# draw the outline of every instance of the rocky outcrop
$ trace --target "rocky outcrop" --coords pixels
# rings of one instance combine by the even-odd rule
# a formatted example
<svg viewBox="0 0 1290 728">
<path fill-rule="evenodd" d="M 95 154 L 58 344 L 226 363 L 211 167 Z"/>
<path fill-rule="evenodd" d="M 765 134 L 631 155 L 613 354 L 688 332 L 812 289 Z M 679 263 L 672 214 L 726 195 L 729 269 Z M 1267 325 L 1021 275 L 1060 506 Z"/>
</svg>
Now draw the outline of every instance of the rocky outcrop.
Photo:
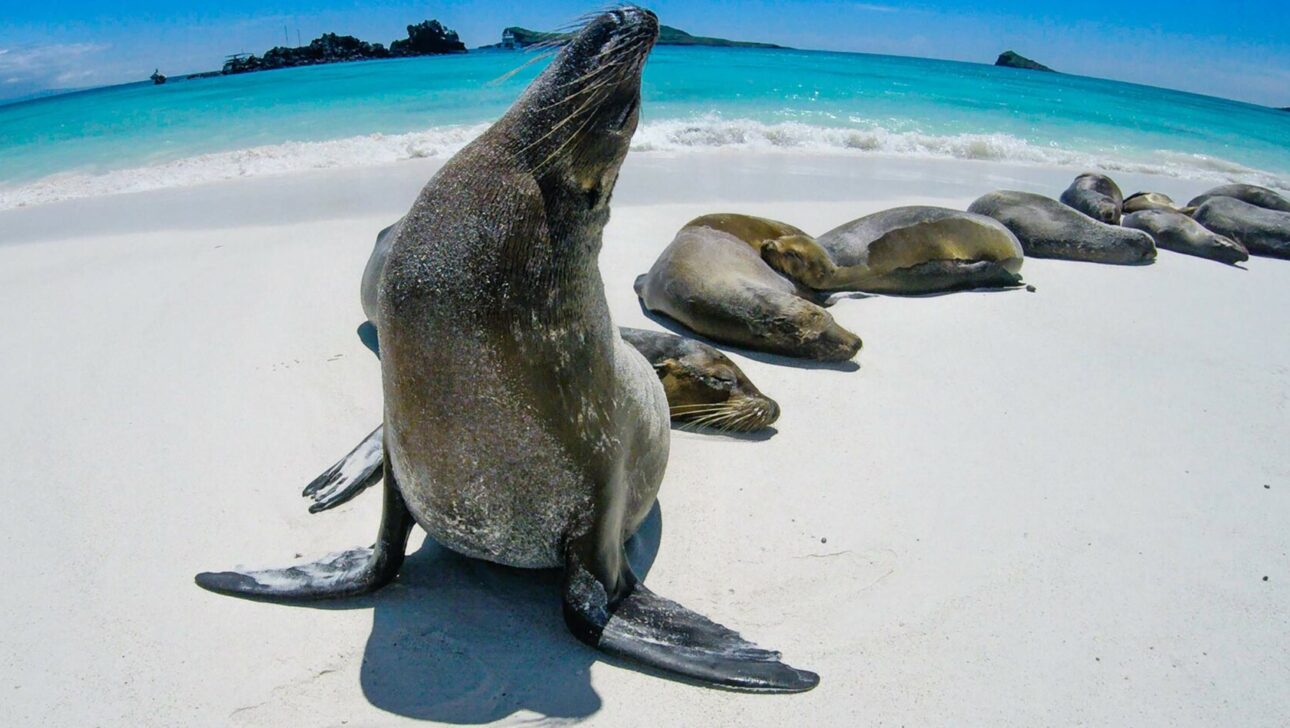
<svg viewBox="0 0 1290 728">
<path fill-rule="evenodd" d="M 1049 72 L 1055 72 L 1054 69 L 1050 68 L 1018 54 L 1013 51 L 1009 50 L 1000 54 L 994 65 L 999 66 Z"/>
<path fill-rule="evenodd" d="M 763 48 L 783 48 L 775 44 L 727 40 L 713 37 L 695 36 L 679 29 L 664 25 L 660 27 L 659 37 L 655 45 L 707 46 L 724 47 Z M 559 41 L 573 34 L 536 31 L 525 28 L 512 26 L 504 29 L 501 42 L 483 48 L 519 49 L 545 42 Z"/>
<path fill-rule="evenodd" d="M 408 38 L 394 41 L 388 49 L 382 43 L 369 43 L 352 36 L 327 33 L 300 47 L 274 47 L 261 56 L 245 55 L 230 57 L 221 71 L 226 75 L 282 68 L 363 60 L 467 52 L 456 32 L 446 28 L 435 19 L 416 24 L 407 26 Z"/>
<path fill-rule="evenodd" d="M 467 52 L 466 46 L 460 41 L 457 33 L 443 26 L 436 20 L 428 20 L 416 25 L 407 25 L 408 38 L 391 42 L 390 51 L 391 56 L 415 56 Z"/>
</svg>

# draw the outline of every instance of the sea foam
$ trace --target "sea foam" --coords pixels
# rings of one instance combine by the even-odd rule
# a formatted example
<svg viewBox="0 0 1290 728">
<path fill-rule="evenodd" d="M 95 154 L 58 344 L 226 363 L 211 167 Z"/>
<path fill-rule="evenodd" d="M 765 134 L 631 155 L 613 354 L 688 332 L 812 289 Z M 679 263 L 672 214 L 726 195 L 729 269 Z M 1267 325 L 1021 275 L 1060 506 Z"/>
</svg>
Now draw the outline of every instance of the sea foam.
<svg viewBox="0 0 1290 728">
<path fill-rule="evenodd" d="M 971 134 L 936 135 L 913 131 L 893 131 L 872 123 L 848 127 L 824 127 L 794 122 L 772 123 L 711 115 L 686 119 L 661 120 L 642 125 L 633 139 L 632 153 L 677 152 L 720 149 L 766 152 L 793 150 L 826 153 L 994 161 L 1019 164 L 1087 168 L 1222 182 L 1244 182 L 1290 191 L 1290 179 L 1220 158 L 1165 150 L 1086 151 L 1038 144 L 1007 134 Z M 225 180 L 287 174 L 307 170 L 369 167 L 418 158 L 448 158 L 487 128 L 487 123 L 449 126 L 402 134 L 372 134 L 327 141 L 293 142 L 192 156 L 140 167 L 100 172 L 65 172 L 21 185 L 0 186 L 0 210 L 43 204 L 62 200 L 190 186 Z"/>
</svg>

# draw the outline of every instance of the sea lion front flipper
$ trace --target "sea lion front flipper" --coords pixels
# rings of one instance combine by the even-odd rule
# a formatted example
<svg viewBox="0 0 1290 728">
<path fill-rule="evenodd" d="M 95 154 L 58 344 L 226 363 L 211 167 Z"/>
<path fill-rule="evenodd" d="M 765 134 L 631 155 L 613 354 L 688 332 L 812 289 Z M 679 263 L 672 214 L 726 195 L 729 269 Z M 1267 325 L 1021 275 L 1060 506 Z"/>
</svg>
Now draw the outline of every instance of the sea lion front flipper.
<svg viewBox="0 0 1290 728">
<path fill-rule="evenodd" d="M 993 261 L 976 261 L 937 259 L 890 271 L 882 275 L 882 285 L 872 287 L 874 291 L 909 294 L 913 295 L 987 288 L 1011 288 L 1023 285 L 1022 276 L 1007 269 L 1004 264 Z"/>
<path fill-rule="evenodd" d="M 273 601 L 306 601 L 364 594 L 377 590 L 394 579 L 404 560 L 407 540 L 414 521 L 392 476 L 386 475 L 384 492 L 384 508 L 377 540 L 373 547 L 356 549 L 330 555 L 319 561 L 282 568 L 240 572 L 202 572 L 194 580 L 201 587 L 221 594 Z M 387 474 L 393 473 L 387 459 L 383 468 Z"/>
<path fill-rule="evenodd" d="M 309 508 L 310 513 L 316 513 L 336 507 L 347 502 L 381 479 L 383 472 L 383 425 L 378 427 L 348 454 L 317 477 L 303 490 L 302 496 L 312 498 L 314 502 Z"/>
<path fill-rule="evenodd" d="M 564 593 L 564 617 L 571 631 L 583 642 L 599 650 L 701 682 L 733 689 L 760 692 L 802 692 L 815 688 L 820 678 L 814 673 L 797 669 L 780 662 L 780 653 L 758 647 L 731 630 L 652 592 L 636 580 L 623 554 L 621 583 L 634 584 L 626 594 L 611 602 L 605 587 L 581 562 L 574 549 L 570 549 L 566 567 Z"/>
</svg>

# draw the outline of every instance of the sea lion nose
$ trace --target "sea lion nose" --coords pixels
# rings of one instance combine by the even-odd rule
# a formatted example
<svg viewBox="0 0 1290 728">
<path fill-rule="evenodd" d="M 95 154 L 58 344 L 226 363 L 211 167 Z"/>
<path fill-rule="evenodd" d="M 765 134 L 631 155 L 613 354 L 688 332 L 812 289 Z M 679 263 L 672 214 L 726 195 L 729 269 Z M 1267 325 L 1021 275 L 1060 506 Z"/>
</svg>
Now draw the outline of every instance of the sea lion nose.
<svg viewBox="0 0 1290 728">
<path fill-rule="evenodd" d="M 657 25 L 658 18 L 655 13 L 647 9 L 635 6 L 628 6 L 612 11 L 616 19 L 621 22 L 628 23 L 650 22 Z"/>
<path fill-rule="evenodd" d="M 775 400 L 767 399 L 767 409 L 766 424 L 768 425 L 777 421 L 781 413 L 780 407 Z"/>
</svg>

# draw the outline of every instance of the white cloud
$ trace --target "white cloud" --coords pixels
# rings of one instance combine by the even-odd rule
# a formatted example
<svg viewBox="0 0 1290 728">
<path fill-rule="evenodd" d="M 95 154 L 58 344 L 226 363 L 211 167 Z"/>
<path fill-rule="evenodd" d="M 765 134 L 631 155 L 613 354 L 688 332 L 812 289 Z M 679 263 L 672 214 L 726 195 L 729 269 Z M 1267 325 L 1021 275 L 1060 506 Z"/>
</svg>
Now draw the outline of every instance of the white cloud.
<svg viewBox="0 0 1290 728">
<path fill-rule="evenodd" d="M 863 3 L 855 3 L 850 6 L 854 9 L 862 11 L 885 13 L 892 13 L 899 12 L 903 9 L 895 6 Z"/>
<path fill-rule="evenodd" d="M 77 43 L 73 44 L 51 44 L 0 49 L 0 76 L 6 95 L 28 93 L 45 90 L 91 85 L 96 82 L 97 68 L 92 57 L 110 47 L 104 44 Z"/>
</svg>

